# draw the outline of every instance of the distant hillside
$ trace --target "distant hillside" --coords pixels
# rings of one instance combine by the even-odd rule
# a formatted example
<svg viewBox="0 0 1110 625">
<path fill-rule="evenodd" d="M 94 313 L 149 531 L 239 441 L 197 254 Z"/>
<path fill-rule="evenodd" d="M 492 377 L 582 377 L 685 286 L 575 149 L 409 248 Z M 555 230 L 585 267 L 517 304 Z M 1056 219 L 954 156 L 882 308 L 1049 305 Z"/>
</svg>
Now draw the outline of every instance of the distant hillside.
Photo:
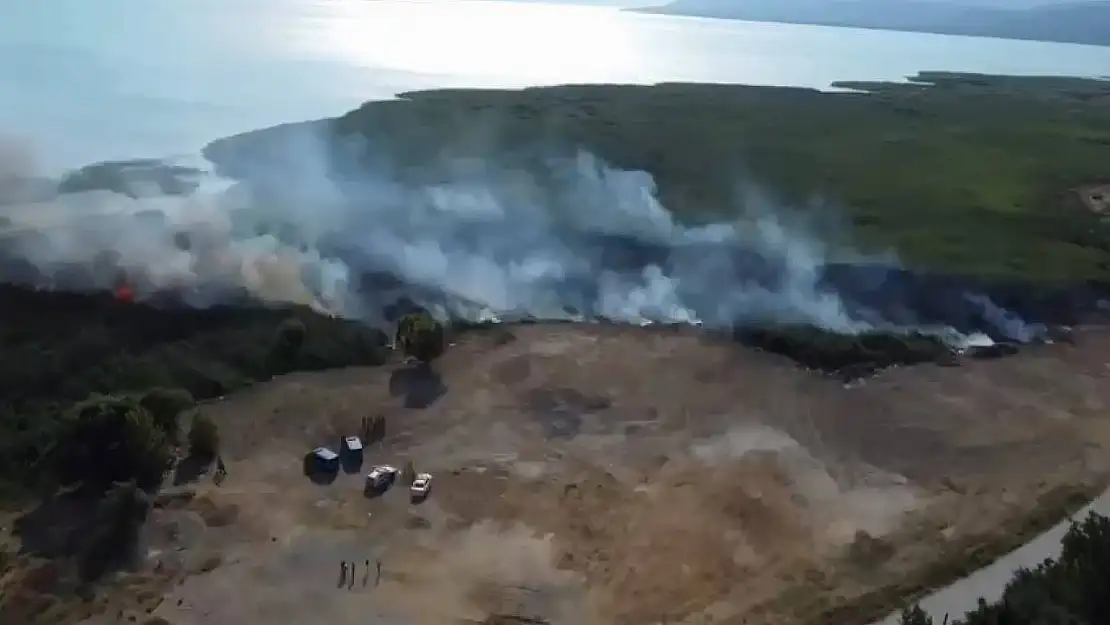
<svg viewBox="0 0 1110 625">
<path fill-rule="evenodd" d="M 775 2 L 732 0 L 676 0 L 664 6 L 639 10 L 654 13 L 773 22 L 837 26 L 1044 41 L 1110 46 L 1110 1 L 1077 2 L 1025 8 L 972 7 L 965 5 L 915 0 L 894 3 L 881 0 L 782 0 Z"/>
</svg>

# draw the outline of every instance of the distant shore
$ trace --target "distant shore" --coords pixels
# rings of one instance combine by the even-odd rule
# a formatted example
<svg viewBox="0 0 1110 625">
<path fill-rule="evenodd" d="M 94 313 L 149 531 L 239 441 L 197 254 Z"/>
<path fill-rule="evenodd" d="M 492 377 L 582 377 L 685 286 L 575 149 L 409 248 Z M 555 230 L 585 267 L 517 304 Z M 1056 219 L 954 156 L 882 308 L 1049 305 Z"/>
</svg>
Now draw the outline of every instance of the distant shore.
<svg viewBox="0 0 1110 625">
<path fill-rule="evenodd" d="M 882 23 L 881 19 L 874 22 L 859 20 L 831 18 L 809 18 L 802 16 L 767 15 L 737 7 L 735 11 L 698 10 L 694 8 L 664 6 L 624 9 L 637 13 L 685 17 L 692 17 L 786 24 L 803 25 L 953 36 L 958 36 L 1098 46 L 1110 46 L 1110 31 L 1089 29 L 1077 31 L 1069 28 L 1054 29 L 1050 17 L 1045 18 L 1048 24 L 1036 24 L 1034 18 L 1028 18 L 1016 27 L 999 26 L 975 20 L 953 20 L 949 22 L 916 24 L 910 23 Z M 1110 23 L 1110 3 L 1105 3 L 1098 15 Z"/>
</svg>

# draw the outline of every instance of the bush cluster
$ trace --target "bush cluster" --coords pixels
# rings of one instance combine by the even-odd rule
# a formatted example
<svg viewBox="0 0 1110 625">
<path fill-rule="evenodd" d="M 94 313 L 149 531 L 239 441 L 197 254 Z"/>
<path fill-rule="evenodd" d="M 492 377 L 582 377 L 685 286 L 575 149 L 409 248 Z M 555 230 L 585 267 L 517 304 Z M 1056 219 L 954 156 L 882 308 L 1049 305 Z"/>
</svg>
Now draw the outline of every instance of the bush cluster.
<svg viewBox="0 0 1110 625">
<path fill-rule="evenodd" d="M 808 368 L 824 372 L 838 373 L 851 377 L 897 365 L 910 365 L 930 362 L 941 363 L 952 361 L 952 351 L 938 338 L 916 333 L 901 334 L 881 332 L 867 332 L 855 335 L 840 334 L 808 325 L 779 325 L 770 326 L 740 327 L 733 332 L 734 339 L 743 344 L 785 356 Z"/>
<path fill-rule="evenodd" d="M 406 355 L 416 359 L 424 363 L 428 363 L 442 355 L 446 348 L 446 332 L 444 326 L 427 313 L 420 312 L 406 315 L 399 320 L 397 331 L 397 343 Z"/>
<path fill-rule="evenodd" d="M 188 450 L 190 455 L 198 459 L 209 462 L 215 459 L 219 452 L 220 439 L 217 424 L 210 418 L 202 414 L 196 416 L 192 421 L 189 432 L 188 443 Z"/>
<path fill-rule="evenodd" d="M 949 621 L 952 625 L 1101 625 L 1110 622 L 1110 521 L 1107 517 L 1092 513 L 1084 520 L 1073 524 L 1063 539 L 1060 558 L 1046 560 L 1035 568 L 1019 570 L 1010 581 L 999 601 L 989 602 L 981 598 L 977 607 L 960 618 Z M 934 625 L 934 620 L 916 605 L 904 609 L 901 618 L 902 625 Z"/>
<path fill-rule="evenodd" d="M 134 481 L 144 487 L 153 484 L 168 460 L 168 450 L 181 443 L 177 418 L 197 401 L 219 396 L 252 383 L 295 370 L 319 370 L 334 367 L 381 364 L 386 358 L 384 334 L 363 325 L 319 315 L 303 308 L 217 307 L 202 310 L 179 307 L 160 308 L 120 302 L 108 294 L 81 294 L 40 291 L 0 284 L 0 348 L 5 356 L 0 361 L 0 497 L 30 494 L 37 487 L 83 479 L 105 486 L 118 481 Z M 112 445 L 128 450 L 125 454 L 107 452 Z"/>
</svg>

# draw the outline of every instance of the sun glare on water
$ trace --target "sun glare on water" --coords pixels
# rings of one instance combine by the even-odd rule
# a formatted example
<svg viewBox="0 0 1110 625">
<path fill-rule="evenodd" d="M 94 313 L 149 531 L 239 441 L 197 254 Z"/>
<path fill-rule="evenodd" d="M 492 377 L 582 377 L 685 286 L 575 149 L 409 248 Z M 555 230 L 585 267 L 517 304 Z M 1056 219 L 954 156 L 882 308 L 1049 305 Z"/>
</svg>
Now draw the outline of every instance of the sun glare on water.
<svg viewBox="0 0 1110 625">
<path fill-rule="evenodd" d="M 425 74 L 482 77 L 504 81 L 547 82 L 602 82 L 633 73 L 636 57 L 631 37 L 618 11 L 605 8 L 483 1 L 435 0 L 400 1 L 396 0 L 339 0 L 317 5 L 317 27 L 299 32 L 293 44 L 312 56 L 341 60 L 351 65 Z"/>
</svg>

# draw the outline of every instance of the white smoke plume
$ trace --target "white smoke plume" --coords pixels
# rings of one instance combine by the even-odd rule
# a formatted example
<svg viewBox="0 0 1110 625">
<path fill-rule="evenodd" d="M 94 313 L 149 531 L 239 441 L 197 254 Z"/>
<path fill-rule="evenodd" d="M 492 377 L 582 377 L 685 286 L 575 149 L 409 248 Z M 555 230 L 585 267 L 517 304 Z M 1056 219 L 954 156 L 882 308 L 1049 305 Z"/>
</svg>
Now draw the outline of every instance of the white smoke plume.
<svg viewBox="0 0 1110 625">
<path fill-rule="evenodd" d="M 289 132 L 266 161 L 239 164 L 251 184 L 236 184 L 209 176 L 199 191 L 187 197 L 165 195 L 146 189 L 126 193 L 94 191 L 0 201 L 0 234 L 6 259 L 31 266 L 37 282 L 58 288 L 76 270 L 92 287 L 111 288 L 122 272 L 140 296 L 170 289 L 194 306 L 213 304 L 240 290 L 266 301 L 304 304 L 338 315 L 379 322 L 384 308 L 403 296 L 438 313 L 469 318 L 605 319 L 633 323 L 671 323 L 728 326 L 738 322 L 807 323 L 846 334 L 874 329 L 921 330 L 964 344 L 990 340 L 945 326 L 903 319 L 895 323 L 822 285 L 831 251 L 791 212 L 748 185 L 738 186 L 735 221 L 692 227 L 683 225 L 658 201 L 654 181 L 644 172 L 615 170 L 588 153 L 547 157 L 541 172 L 485 159 L 443 158 L 434 180 L 417 182 L 390 165 L 388 155 L 370 153 L 378 167 L 335 162 L 340 151 L 319 136 L 319 123 Z M 30 153 L 0 145 L 0 188 L 36 179 Z M 984 298 L 968 298 L 1005 336 L 1026 340 L 1037 331 Z M 20 279 L 9 266 L 2 279 Z M 365 157 L 366 144 L 354 151 Z"/>
</svg>

